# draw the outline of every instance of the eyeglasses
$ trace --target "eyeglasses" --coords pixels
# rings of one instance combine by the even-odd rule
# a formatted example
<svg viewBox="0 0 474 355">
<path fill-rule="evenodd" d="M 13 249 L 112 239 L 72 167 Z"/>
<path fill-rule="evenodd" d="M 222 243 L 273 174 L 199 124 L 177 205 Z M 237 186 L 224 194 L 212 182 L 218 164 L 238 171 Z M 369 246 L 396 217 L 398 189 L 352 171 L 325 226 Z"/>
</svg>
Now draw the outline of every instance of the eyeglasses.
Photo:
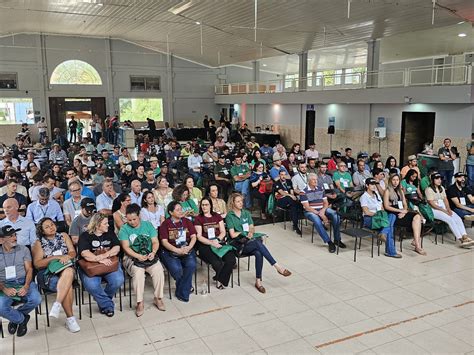
<svg viewBox="0 0 474 355">
<path fill-rule="evenodd" d="M 80 189 L 73 189 L 75 190 L 70 190 L 71 193 L 78 192 L 82 190 Z"/>
</svg>

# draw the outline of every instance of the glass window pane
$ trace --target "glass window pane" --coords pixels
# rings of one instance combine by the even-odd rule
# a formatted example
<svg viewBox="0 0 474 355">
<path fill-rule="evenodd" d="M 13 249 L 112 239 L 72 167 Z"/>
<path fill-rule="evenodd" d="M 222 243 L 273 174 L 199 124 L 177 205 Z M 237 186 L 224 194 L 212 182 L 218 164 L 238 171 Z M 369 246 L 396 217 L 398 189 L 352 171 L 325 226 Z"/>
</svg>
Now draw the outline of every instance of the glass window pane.
<svg viewBox="0 0 474 355">
<path fill-rule="evenodd" d="M 102 85 L 102 81 L 99 74 L 95 68 L 91 65 L 83 61 L 77 60 L 69 60 L 64 62 L 63 62 L 56 67 L 51 75 L 50 84 L 63 85 Z"/>
<path fill-rule="evenodd" d="M 23 123 L 34 124 L 34 117 L 33 102 L 31 98 L 0 98 L 0 124 L 18 124 Z"/>
<path fill-rule="evenodd" d="M 163 121 L 163 99 L 159 98 L 148 99 L 146 98 L 120 98 L 119 101 L 120 112 L 120 116 L 121 120 L 128 120 L 138 122 L 142 122 L 146 121 L 146 118 L 151 118 L 156 121 Z"/>
</svg>

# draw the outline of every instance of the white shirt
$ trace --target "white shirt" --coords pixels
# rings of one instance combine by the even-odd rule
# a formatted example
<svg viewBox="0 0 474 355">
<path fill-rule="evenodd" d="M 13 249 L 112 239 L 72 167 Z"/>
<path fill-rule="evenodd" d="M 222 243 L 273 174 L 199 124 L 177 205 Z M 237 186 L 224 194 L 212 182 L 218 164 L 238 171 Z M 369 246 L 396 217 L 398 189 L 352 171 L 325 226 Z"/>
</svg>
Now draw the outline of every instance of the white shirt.
<svg viewBox="0 0 474 355">
<path fill-rule="evenodd" d="M 365 192 L 360 198 L 360 201 L 361 207 L 367 207 L 370 212 L 374 213 L 382 209 L 382 199 L 378 193 L 379 192 L 375 192 L 373 197 L 372 197 L 367 193 L 369 192 Z"/>
<path fill-rule="evenodd" d="M 307 174 L 302 174 L 298 172 L 298 173 L 293 176 L 291 180 L 292 181 L 292 185 L 294 190 L 298 189 L 299 191 L 303 191 L 305 187 L 306 189 L 307 183 Z"/>
<path fill-rule="evenodd" d="M 21 162 L 20 169 L 21 170 L 23 171 L 27 169 L 28 166 L 31 162 L 27 160 L 25 160 Z M 33 162 L 37 165 L 38 169 L 42 168 L 41 167 L 39 160 L 36 159 L 35 158 Z"/>
<path fill-rule="evenodd" d="M 196 156 L 192 155 L 188 157 L 188 168 L 191 169 L 199 169 L 201 166 L 201 162 L 202 164 L 203 160 L 201 156 Z"/>
<path fill-rule="evenodd" d="M 223 137 L 223 141 L 226 142 L 228 141 L 229 131 L 230 130 L 226 127 L 222 127 L 222 126 L 216 129 L 216 135 L 221 135 Z"/>
<path fill-rule="evenodd" d="M 157 208 L 156 209 L 155 213 L 149 212 L 146 208 L 142 208 L 140 214 L 141 220 L 150 222 L 154 227 L 154 228 L 158 228 L 161 224 L 161 216 L 165 216 L 164 210 L 163 206 L 159 205 L 155 207 Z"/>
<path fill-rule="evenodd" d="M 311 158 L 318 159 L 319 157 L 319 152 L 316 150 L 307 149 L 305 152 L 305 155 L 307 159 Z"/>
</svg>

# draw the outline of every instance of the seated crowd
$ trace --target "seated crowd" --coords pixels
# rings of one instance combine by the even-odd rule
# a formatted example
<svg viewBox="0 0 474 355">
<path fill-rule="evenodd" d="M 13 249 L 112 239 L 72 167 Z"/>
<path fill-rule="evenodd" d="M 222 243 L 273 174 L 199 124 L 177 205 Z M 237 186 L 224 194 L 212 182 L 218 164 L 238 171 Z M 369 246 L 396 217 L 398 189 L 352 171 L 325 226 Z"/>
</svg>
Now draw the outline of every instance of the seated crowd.
<svg viewBox="0 0 474 355">
<path fill-rule="evenodd" d="M 137 142 L 136 158 L 124 147 L 109 144 L 104 137 L 85 138 L 71 145 L 55 128 L 56 137 L 51 144 L 45 136 L 43 143 L 27 148 L 21 139 L 3 152 L 0 200 L 0 316 L 8 320 L 8 332 L 21 336 L 26 334 L 29 315 L 41 302 L 40 291 L 54 293 L 56 298 L 49 312 L 50 317 L 58 318 L 62 310 L 66 315 L 66 329 L 76 333 L 81 329 L 73 313 L 73 285 L 75 281 L 94 298 L 101 313 L 113 318 L 115 309 L 114 296 L 121 288 L 127 275 L 131 278 L 137 318 L 144 314 L 145 275 L 150 274 L 153 286 L 153 304 L 160 311 L 167 310 L 163 298 L 165 269 L 176 282 L 175 298 L 186 303 L 194 291 L 192 281 L 197 265 L 197 257 L 212 267 L 217 290 L 228 287 L 237 258 L 247 256 L 255 257 L 255 288 L 262 293 L 267 292 L 261 281 L 264 259 L 286 278 L 292 273 L 277 262 L 264 242 L 266 235 L 256 232 L 254 220 L 249 209 L 253 208 L 262 221 L 273 214 L 276 207 L 288 211 L 295 233 L 301 235 L 300 220 L 307 218 L 331 253 L 346 247 L 341 238 L 341 224 L 347 210 L 360 210 L 360 222 L 367 228 L 376 230 L 380 242 L 385 242 L 385 256 L 401 258 L 395 247 L 394 228 L 401 227 L 412 230 L 414 251 L 425 256 L 420 238 L 433 227 L 435 219 L 446 223 L 463 248 L 474 244 L 467 234 L 462 220 L 474 221 L 474 197 L 463 173 L 454 174 L 455 182 L 451 186 L 445 179 L 453 174 L 432 169 L 422 180 L 415 155 L 408 157 L 408 165 L 400 168 L 392 155 L 384 165 L 378 152 L 369 157 L 362 152 L 355 160 L 349 147 L 344 155 L 333 151 L 329 160 L 322 159 L 312 143 L 305 151 L 296 143 L 288 150 L 279 142 L 272 148 L 266 141 L 260 146 L 245 125 L 239 131 L 223 122 L 218 129 L 210 133 L 211 143 L 195 139 L 180 146 L 169 128 L 163 137 L 145 137 Z M 454 158 L 447 144 L 448 155 L 439 149 L 448 162 Z"/>
</svg>

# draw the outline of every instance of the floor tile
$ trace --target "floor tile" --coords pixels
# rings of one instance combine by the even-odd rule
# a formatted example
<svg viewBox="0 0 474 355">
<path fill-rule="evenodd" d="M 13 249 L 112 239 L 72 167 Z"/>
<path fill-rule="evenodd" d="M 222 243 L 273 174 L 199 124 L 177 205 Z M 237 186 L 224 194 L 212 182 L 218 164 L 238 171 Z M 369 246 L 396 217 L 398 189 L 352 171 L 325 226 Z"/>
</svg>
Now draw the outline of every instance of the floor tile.
<svg viewBox="0 0 474 355">
<path fill-rule="evenodd" d="M 464 353 L 472 350 L 472 346 L 460 340 L 455 338 L 439 329 L 431 329 L 424 332 L 406 338 L 415 344 L 429 352 L 434 353 Z"/>
<path fill-rule="evenodd" d="M 251 353 L 257 351 L 261 349 L 259 345 L 242 329 L 234 330 L 228 332 L 220 333 L 219 336 L 212 335 L 203 338 L 203 340 L 208 347 L 213 353 L 218 354 L 229 353 L 238 354 Z"/>
<path fill-rule="evenodd" d="M 205 343 L 200 339 L 197 339 L 186 342 L 177 344 L 169 347 L 163 348 L 156 352 L 161 355 L 172 354 L 210 354 L 212 353 Z"/>
<path fill-rule="evenodd" d="M 299 338 L 298 334 L 280 320 L 276 319 L 272 320 L 255 324 L 245 327 L 245 332 L 262 348 L 266 348 L 270 347 L 291 341 Z"/>
<path fill-rule="evenodd" d="M 290 315 L 279 319 L 303 337 L 313 334 L 336 328 L 336 325 L 318 313 L 312 310 L 308 310 L 303 312 Z"/>
<path fill-rule="evenodd" d="M 159 324 L 151 327 L 146 328 L 145 330 L 151 342 L 157 350 L 174 345 L 182 343 L 199 338 L 198 334 L 194 330 L 190 325 L 186 319 L 182 319 L 175 321 L 171 321 L 163 324 Z"/>
<path fill-rule="evenodd" d="M 316 354 L 320 352 L 318 351 L 303 339 L 298 339 L 290 342 L 271 347 L 265 349 L 266 353 L 270 355 L 273 354 L 277 355 L 278 354 L 287 354 L 291 355 L 296 354 Z"/>
<path fill-rule="evenodd" d="M 222 311 L 211 312 L 197 316 L 188 317 L 187 320 L 188 322 L 194 330 L 200 337 L 204 337 L 213 334 L 217 335 L 219 333 L 234 329 L 238 327 L 238 324 L 226 313 L 222 309 Z"/>
<path fill-rule="evenodd" d="M 383 344 L 373 348 L 372 350 L 378 354 L 428 354 L 428 352 L 422 348 L 419 347 L 406 339 L 399 339 L 394 341 Z"/>
<path fill-rule="evenodd" d="M 99 340 L 101 347 L 103 350 L 104 354 L 118 354 L 116 353 L 125 354 L 125 353 L 132 354 L 143 353 L 155 350 L 154 349 L 153 342 L 152 344 L 144 329 L 137 330 L 131 331 L 125 334 L 120 334 L 112 336 L 101 338 Z"/>
<path fill-rule="evenodd" d="M 245 305 L 235 306 L 224 311 L 231 316 L 234 321 L 238 323 L 242 327 L 256 323 L 264 322 L 268 320 L 276 318 L 275 314 L 269 310 L 262 304 L 258 302 L 254 301 Z"/>
<path fill-rule="evenodd" d="M 355 308 L 347 304 L 342 303 L 335 304 L 321 307 L 316 311 L 321 314 L 335 324 L 340 327 L 363 320 L 369 318 L 369 316 L 364 314 Z"/>
</svg>

